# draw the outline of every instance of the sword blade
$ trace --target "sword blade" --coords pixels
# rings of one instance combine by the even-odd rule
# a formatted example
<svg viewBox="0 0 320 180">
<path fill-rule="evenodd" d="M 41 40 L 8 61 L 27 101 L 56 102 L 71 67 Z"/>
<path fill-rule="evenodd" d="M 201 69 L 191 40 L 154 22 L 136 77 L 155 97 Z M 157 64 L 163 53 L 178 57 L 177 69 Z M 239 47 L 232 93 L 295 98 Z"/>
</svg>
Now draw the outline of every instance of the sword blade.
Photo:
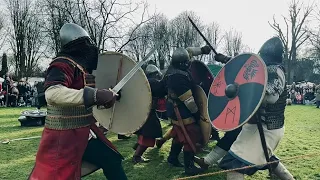
<svg viewBox="0 0 320 180">
<path fill-rule="evenodd" d="M 188 15 L 188 18 L 192 25 L 204 40 L 206 43 L 213 51 L 216 55 L 218 54 L 211 44 L 201 32 L 195 24 Z"/>
<path fill-rule="evenodd" d="M 169 33 L 165 35 L 166 36 L 162 38 L 160 42 L 158 42 L 152 50 L 144 57 L 142 61 L 141 61 L 131 70 L 112 90 L 114 93 L 118 93 L 121 89 L 133 76 L 139 69 L 144 64 L 147 62 L 148 62 L 149 57 L 162 45 L 169 36 Z"/>
</svg>

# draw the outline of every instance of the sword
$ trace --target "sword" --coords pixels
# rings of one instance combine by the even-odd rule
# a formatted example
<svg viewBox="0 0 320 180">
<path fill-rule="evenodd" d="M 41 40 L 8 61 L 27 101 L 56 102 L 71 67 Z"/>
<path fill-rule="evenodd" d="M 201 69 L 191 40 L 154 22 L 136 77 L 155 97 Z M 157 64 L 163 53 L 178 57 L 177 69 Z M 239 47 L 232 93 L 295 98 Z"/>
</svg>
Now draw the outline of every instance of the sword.
<svg viewBox="0 0 320 180">
<path fill-rule="evenodd" d="M 218 53 L 216 51 L 210 43 L 201 32 L 195 24 L 188 15 L 188 18 L 192 25 L 204 40 L 207 44 L 212 50 L 215 54 L 216 56 Z"/>
<path fill-rule="evenodd" d="M 111 91 L 116 94 L 120 91 L 123 86 L 129 81 L 142 65 L 149 61 L 150 60 L 148 60 L 151 55 L 163 44 L 166 39 L 168 39 L 169 35 L 169 33 L 165 35 L 166 36 L 162 38 L 160 42 L 158 42 L 152 50 L 144 57 L 142 61 L 141 61 L 131 70 L 130 71 L 113 89 L 108 89 Z"/>
<path fill-rule="evenodd" d="M 8 140 L 10 139 L 6 139 L 1 142 L 3 144 L 7 144 L 14 141 L 27 140 L 41 138 L 41 136 L 34 136 L 32 137 L 20 138 L 14 139 Z"/>
</svg>

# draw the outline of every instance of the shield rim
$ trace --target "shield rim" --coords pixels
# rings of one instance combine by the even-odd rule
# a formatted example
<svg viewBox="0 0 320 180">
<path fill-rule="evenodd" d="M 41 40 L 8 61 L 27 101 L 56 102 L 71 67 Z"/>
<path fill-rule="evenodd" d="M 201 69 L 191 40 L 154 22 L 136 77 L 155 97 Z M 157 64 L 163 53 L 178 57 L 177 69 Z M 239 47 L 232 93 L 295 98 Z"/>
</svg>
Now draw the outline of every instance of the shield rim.
<svg viewBox="0 0 320 180">
<path fill-rule="evenodd" d="M 215 78 L 215 77 L 212 73 L 209 68 L 205 63 L 200 60 L 193 60 L 191 63 L 190 70 L 192 66 L 193 61 L 194 62 L 199 63 L 203 65 L 207 70 L 210 74 L 213 80 L 212 82 L 213 84 L 213 82 Z M 208 92 L 207 91 L 208 95 L 209 95 L 211 87 L 211 85 Z M 210 97 L 208 96 L 207 96 L 208 98 Z M 204 92 L 206 93 L 205 90 Z"/>
<path fill-rule="evenodd" d="M 211 117 L 210 120 L 212 127 L 219 131 L 226 132 L 232 131 L 240 127 L 241 127 L 249 121 L 258 110 L 260 107 L 264 98 L 266 93 L 266 89 L 268 78 L 267 67 L 264 61 L 258 54 L 252 53 L 243 53 L 234 57 L 230 60 L 221 68 L 217 74 L 217 76 L 219 75 L 221 71 L 225 68 L 225 66 L 237 57 L 245 55 L 250 55 L 250 57 L 253 56 L 257 57 L 261 62 L 265 70 L 265 82 L 262 94 L 260 99 L 256 107 L 252 112 L 250 116 L 248 116 L 248 118 L 240 124 L 237 127 L 226 130 L 227 129 L 219 129 L 214 126 L 212 122 Z M 208 103 L 207 101 L 208 107 L 208 113 L 209 111 L 209 94 L 208 97 Z M 210 87 L 210 91 L 213 84 L 215 79 L 216 79 L 215 77 Z M 208 116 L 210 117 L 210 115 Z"/>
<path fill-rule="evenodd" d="M 152 99 L 151 88 L 148 80 L 142 68 L 140 67 L 138 71 L 136 73 L 139 71 L 141 71 L 144 77 L 144 80 L 147 82 L 146 85 L 148 89 L 149 90 L 147 95 L 149 95 L 150 99 L 148 107 L 148 113 L 146 113 L 146 115 L 145 119 L 141 125 L 136 129 L 128 132 L 116 132 L 111 129 L 108 128 L 110 127 L 104 127 L 101 122 L 100 124 L 109 131 L 122 135 L 132 134 L 142 128 L 142 127 L 146 122 L 148 118 L 151 111 L 152 103 Z M 99 54 L 99 56 L 106 55 L 119 55 L 123 56 L 129 60 L 133 62 L 134 66 L 137 64 L 133 59 L 128 56 L 124 54 L 119 52 L 110 51 L 106 51 L 104 52 Z M 96 117 L 94 111 L 94 109 L 98 110 L 97 105 L 94 105 L 92 109 L 93 116 L 97 122 L 99 122 Z M 121 79 L 120 80 L 121 82 Z"/>
<path fill-rule="evenodd" d="M 210 141 L 210 137 L 212 132 L 212 128 L 213 126 L 210 119 L 208 111 L 208 104 L 205 104 L 207 105 L 207 108 L 204 108 L 203 108 L 205 112 L 205 109 L 206 109 L 207 117 L 206 117 L 208 120 L 208 122 L 210 125 L 209 135 L 206 139 L 205 137 L 200 124 L 200 120 L 201 122 L 202 120 L 200 117 L 199 124 L 201 131 L 202 137 L 204 141 L 203 144 L 205 147 Z M 201 90 L 202 91 L 206 98 L 208 99 L 209 98 L 208 97 L 205 93 L 204 89 L 199 85 L 196 85 L 197 92 L 199 90 Z M 207 99 L 207 101 L 206 103 L 209 103 L 208 102 L 208 101 Z M 198 104 L 197 105 L 198 107 Z"/>
</svg>

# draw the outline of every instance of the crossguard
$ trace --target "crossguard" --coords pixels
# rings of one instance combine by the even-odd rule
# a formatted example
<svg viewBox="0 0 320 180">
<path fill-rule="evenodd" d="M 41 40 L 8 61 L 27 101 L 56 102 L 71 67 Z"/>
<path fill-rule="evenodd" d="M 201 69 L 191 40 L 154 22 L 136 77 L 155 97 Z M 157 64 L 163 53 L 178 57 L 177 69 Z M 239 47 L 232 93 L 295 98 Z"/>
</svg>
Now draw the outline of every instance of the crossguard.
<svg viewBox="0 0 320 180">
<path fill-rule="evenodd" d="M 110 90 L 113 94 L 113 96 L 119 96 L 119 94 L 117 94 L 117 93 L 112 90 L 114 89 L 109 88 L 109 92 Z"/>
</svg>

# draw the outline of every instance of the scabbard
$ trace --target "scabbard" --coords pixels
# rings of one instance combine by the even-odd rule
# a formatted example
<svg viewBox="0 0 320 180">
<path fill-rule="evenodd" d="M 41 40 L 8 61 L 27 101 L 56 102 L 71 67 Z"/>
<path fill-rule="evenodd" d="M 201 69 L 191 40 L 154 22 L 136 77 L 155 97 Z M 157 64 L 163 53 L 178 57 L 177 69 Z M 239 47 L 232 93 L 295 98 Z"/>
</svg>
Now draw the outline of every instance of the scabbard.
<svg viewBox="0 0 320 180">
<path fill-rule="evenodd" d="M 268 164 L 270 161 L 269 155 L 268 153 L 267 146 L 265 138 L 265 135 L 263 129 L 262 123 L 260 117 L 257 116 L 259 115 L 256 115 L 257 125 L 259 131 L 262 147 L 264 152 L 265 158 Z M 270 164 L 267 165 L 268 167 L 270 178 L 272 175 L 272 169 Z"/>
<path fill-rule="evenodd" d="M 176 104 L 174 104 L 174 110 L 179 123 L 185 137 L 188 143 L 192 149 L 194 153 L 196 153 L 196 149 L 189 136 L 184 126 L 180 113 Z"/>
</svg>

